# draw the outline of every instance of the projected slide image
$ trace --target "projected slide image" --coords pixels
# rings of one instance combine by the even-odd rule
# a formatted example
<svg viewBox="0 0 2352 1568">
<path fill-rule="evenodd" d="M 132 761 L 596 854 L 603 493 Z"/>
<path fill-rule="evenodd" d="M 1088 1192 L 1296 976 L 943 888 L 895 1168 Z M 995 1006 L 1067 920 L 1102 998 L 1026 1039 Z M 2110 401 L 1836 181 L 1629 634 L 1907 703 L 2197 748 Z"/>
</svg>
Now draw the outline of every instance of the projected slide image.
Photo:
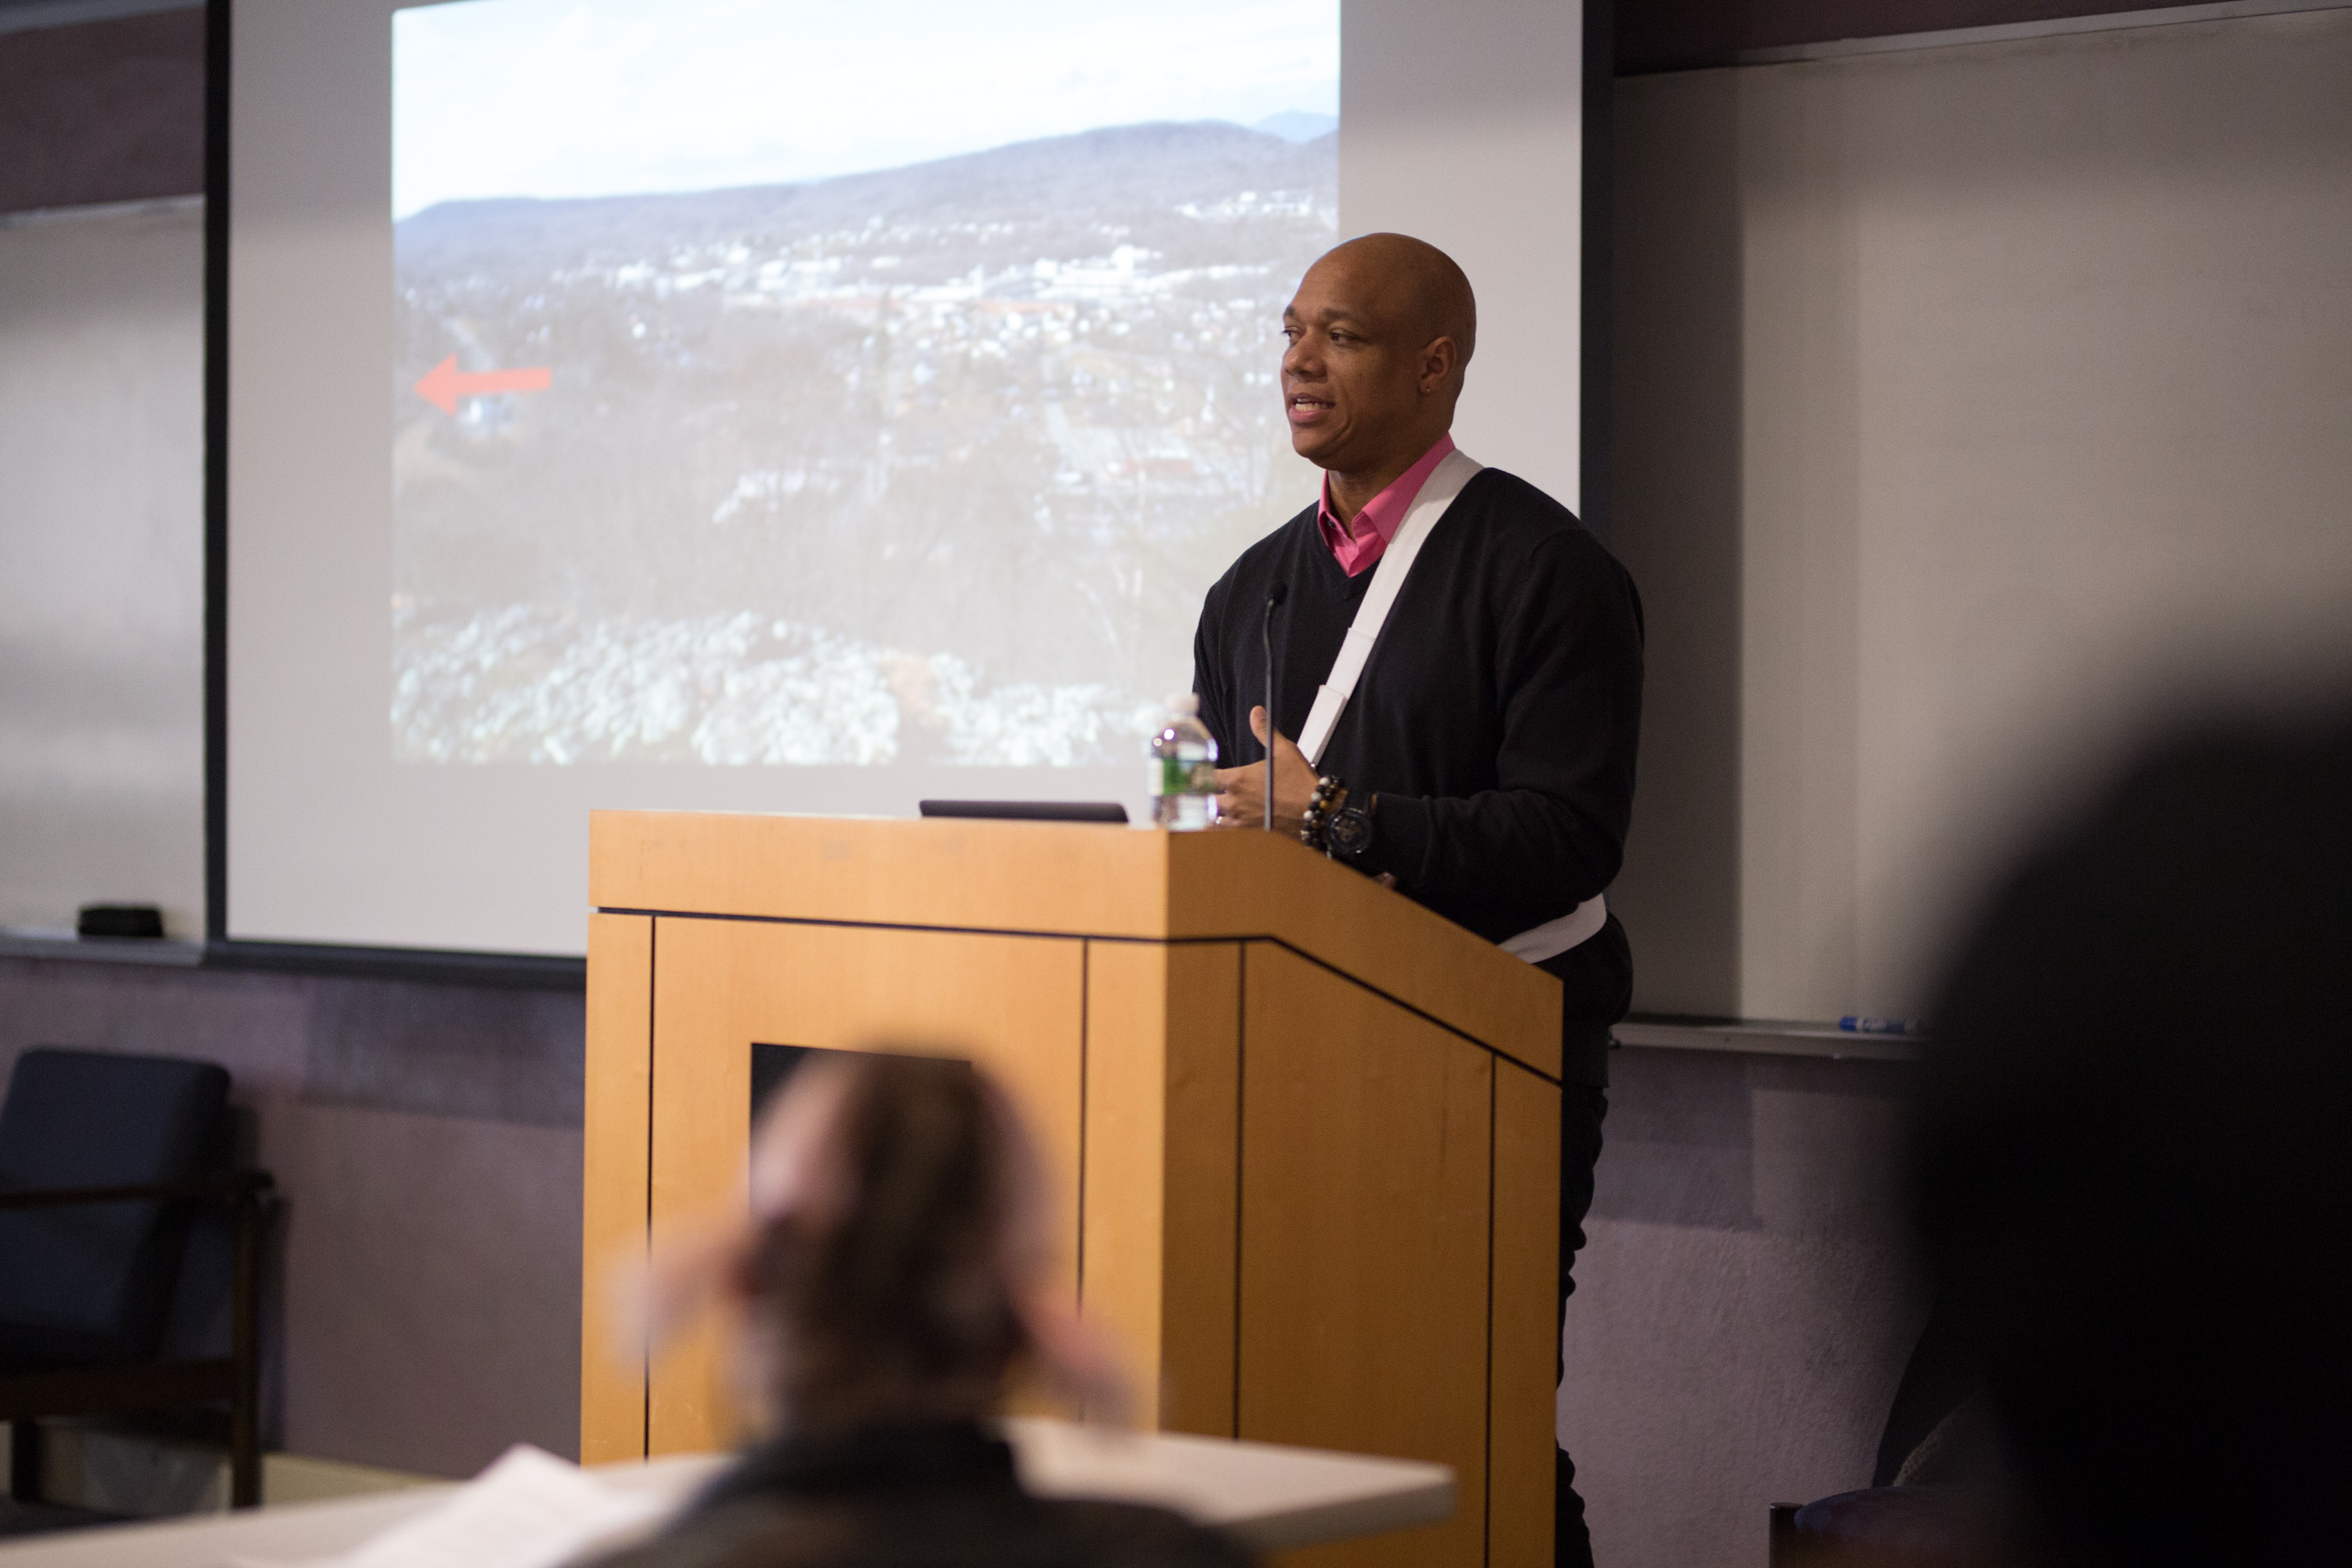
<svg viewBox="0 0 2352 1568">
<path fill-rule="evenodd" d="M 707 0 L 472 0 L 394 13 L 394 362 L 389 382 L 394 495 L 393 755 L 409 763 L 1082 765 L 1133 763 L 1165 692 L 1187 687 L 1199 596 L 1238 551 L 1314 498 L 1318 474 L 1290 453 L 1276 388 L 1281 310 L 1306 266 L 1336 238 L 1337 4 L 831 5 Z"/>
</svg>

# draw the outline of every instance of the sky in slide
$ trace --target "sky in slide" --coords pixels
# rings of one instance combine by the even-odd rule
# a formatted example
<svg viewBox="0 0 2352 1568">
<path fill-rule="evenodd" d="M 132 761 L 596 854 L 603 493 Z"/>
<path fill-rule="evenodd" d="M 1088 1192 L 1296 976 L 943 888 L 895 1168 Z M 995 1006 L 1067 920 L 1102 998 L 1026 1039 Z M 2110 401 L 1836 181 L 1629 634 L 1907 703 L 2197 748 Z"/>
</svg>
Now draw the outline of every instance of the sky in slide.
<svg viewBox="0 0 2352 1568">
<path fill-rule="evenodd" d="M 1246 126 L 1286 110 L 1337 115 L 1339 72 L 1337 0 L 466 0 L 394 14 L 394 219 L 444 201 L 496 196 L 568 197 L 796 182 L 885 168 L 1102 126 L 1153 121 L 1228 120 Z"/>
</svg>

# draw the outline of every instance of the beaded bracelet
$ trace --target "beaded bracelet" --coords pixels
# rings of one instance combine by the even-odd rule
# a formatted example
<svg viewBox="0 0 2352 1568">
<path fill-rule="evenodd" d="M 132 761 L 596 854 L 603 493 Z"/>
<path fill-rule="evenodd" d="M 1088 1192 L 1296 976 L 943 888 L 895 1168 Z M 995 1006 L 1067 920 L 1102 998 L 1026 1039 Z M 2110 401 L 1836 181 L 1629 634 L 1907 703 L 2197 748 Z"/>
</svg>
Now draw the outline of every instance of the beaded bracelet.
<svg viewBox="0 0 2352 1568">
<path fill-rule="evenodd" d="M 1348 793 L 1344 781 L 1334 775 L 1318 776 L 1316 787 L 1305 810 L 1299 837 L 1309 847 L 1329 854 L 1328 829 L 1331 819 L 1344 805 Z"/>
</svg>

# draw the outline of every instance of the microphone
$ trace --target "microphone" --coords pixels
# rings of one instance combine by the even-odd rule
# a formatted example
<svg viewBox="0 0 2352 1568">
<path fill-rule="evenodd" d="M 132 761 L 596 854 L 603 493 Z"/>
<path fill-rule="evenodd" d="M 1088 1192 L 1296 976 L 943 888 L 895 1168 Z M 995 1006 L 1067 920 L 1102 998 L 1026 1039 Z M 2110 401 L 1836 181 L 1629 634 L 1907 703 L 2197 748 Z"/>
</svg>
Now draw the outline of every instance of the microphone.
<svg viewBox="0 0 2352 1568">
<path fill-rule="evenodd" d="M 1262 643 L 1265 659 L 1265 706 L 1267 733 L 1265 741 L 1264 826 L 1270 833 L 1275 826 L 1275 758 L 1273 742 L 1277 732 L 1275 717 L 1276 674 L 1271 642 L 1271 622 L 1273 612 L 1287 600 L 1287 583 L 1277 582 L 1270 588 L 1262 619 Z"/>
</svg>

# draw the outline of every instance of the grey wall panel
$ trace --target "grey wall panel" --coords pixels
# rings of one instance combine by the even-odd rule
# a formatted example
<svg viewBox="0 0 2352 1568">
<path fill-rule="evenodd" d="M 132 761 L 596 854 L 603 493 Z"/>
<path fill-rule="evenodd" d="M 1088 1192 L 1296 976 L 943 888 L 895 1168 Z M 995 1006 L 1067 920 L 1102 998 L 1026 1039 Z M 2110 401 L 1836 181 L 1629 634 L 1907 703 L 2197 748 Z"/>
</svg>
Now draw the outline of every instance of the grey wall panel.
<svg viewBox="0 0 2352 1568">
<path fill-rule="evenodd" d="M 292 1452 L 436 1475 L 468 1476 L 517 1440 L 569 1456 L 577 1447 L 583 1005 L 580 997 L 370 981 L 0 958 L 0 1077 L 28 1046 L 60 1045 L 209 1059 L 230 1069 L 249 1156 L 274 1173 L 285 1205 L 267 1348 L 273 1414 L 267 1441 Z"/>
<path fill-rule="evenodd" d="M 1577 1464 L 1597 1559 L 1616 1568 L 1764 1568 L 1767 1508 L 1868 1485 L 1882 1426 L 1926 1310 L 1909 1268 L 1902 1194 L 1894 1177 L 1909 1066 L 1629 1048 L 1614 1054 L 1605 1148 L 1566 1323 L 1559 1430 Z"/>
</svg>

